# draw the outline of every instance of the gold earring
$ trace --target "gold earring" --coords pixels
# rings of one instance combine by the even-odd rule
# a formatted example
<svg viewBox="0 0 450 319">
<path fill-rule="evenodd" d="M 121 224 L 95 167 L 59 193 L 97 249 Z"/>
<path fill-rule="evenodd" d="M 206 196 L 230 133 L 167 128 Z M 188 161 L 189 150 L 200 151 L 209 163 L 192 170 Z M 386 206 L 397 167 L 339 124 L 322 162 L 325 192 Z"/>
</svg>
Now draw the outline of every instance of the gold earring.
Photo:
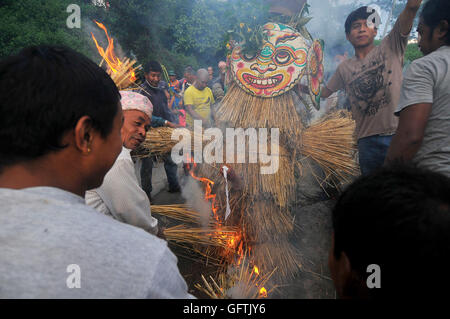
<svg viewBox="0 0 450 319">
<path fill-rule="evenodd" d="M 87 153 L 89 154 L 91 151 L 90 147 L 87 148 Z"/>
</svg>

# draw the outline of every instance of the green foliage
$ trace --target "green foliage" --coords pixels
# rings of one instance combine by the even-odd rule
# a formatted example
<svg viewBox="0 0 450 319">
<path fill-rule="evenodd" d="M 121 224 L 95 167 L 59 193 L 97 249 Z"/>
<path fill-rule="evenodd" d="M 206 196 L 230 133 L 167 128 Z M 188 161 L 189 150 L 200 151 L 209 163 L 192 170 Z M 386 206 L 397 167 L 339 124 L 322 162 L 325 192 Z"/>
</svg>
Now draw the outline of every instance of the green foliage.
<svg viewBox="0 0 450 319">
<path fill-rule="evenodd" d="M 412 43 L 407 46 L 405 54 L 405 61 L 407 61 L 411 62 L 417 59 L 422 57 L 423 55 L 419 49 L 418 44 Z"/>
<path fill-rule="evenodd" d="M 227 31 L 241 22 L 255 21 L 260 24 L 268 22 L 268 7 L 263 0 L 166 0 L 162 1 L 140 0 L 110 0 L 110 8 L 95 7 L 90 0 L 2 0 L 0 6 L 0 58 L 13 54 L 25 47 L 38 44 L 59 44 L 68 46 L 85 54 L 98 63 L 101 59 L 91 38 L 92 31 L 103 47 L 107 45 L 103 32 L 92 22 L 95 20 L 105 25 L 116 46 L 126 57 L 135 57 L 142 66 L 150 60 L 157 60 L 170 69 L 174 69 L 180 77 L 185 66 L 190 65 L 196 68 L 211 65 L 217 66 L 218 60 L 224 60 Z M 67 7 L 71 3 L 81 6 L 81 29 L 69 29 L 65 24 L 70 13 L 65 12 Z"/>
<path fill-rule="evenodd" d="M 69 15 L 66 11 L 67 6 L 74 2 L 70 0 L 23 0 L 19 1 L 11 0 L 5 0 L 0 7 L 0 58 L 16 53 L 21 49 L 28 46 L 40 44 L 52 44 L 69 46 L 85 54 L 89 53 L 87 42 L 80 29 L 69 29 L 66 25 L 66 20 Z"/>
</svg>

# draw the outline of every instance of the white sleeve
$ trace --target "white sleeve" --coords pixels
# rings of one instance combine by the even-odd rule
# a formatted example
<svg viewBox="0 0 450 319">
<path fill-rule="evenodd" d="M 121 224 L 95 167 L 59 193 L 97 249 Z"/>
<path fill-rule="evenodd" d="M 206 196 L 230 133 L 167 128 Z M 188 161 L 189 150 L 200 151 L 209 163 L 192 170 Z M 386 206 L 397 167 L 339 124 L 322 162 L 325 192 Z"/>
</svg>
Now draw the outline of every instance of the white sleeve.
<svg viewBox="0 0 450 319">
<path fill-rule="evenodd" d="M 410 65 L 406 73 L 403 81 L 399 104 L 394 114 L 397 115 L 405 108 L 412 105 L 424 103 L 433 103 L 433 94 L 435 82 L 435 73 L 434 66 L 426 60 L 422 58 L 415 61 Z"/>
<path fill-rule="evenodd" d="M 102 186 L 96 190 L 96 191 L 109 209 L 112 216 L 116 219 L 120 221 L 143 229 L 155 235 L 158 230 L 158 221 L 151 214 L 151 209 L 149 200 L 146 194 L 140 186 L 136 176 L 133 162 L 127 159 L 118 159 L 109 172 L 105 176 Z"/>
</svg>

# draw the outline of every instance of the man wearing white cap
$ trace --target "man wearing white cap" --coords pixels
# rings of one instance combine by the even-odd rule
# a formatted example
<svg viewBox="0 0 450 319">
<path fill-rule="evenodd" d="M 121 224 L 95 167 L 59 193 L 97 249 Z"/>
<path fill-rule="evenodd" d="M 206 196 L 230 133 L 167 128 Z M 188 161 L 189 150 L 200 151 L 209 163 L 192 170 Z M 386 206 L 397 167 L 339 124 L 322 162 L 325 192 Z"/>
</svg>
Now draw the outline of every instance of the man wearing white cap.
<svg viewBox="0 0 450 319">
<path fill-rule="evenodd" d="M 123 125 L 121 131 L 123 147 L 121 152 L 113 166 L 105 176 L 103 183 L 99 188 L 92 190 L 86 192 L 85 199 L 88 205 L 103 213 L 112 217 L 117 220 L 143 229 L 153 234 L 158 234 L 158 221 L 151 214 L 150 202 L 140 183 L 139 172 L 131 157 L 130 152 L 135 149 L 145 140 L 147 131 L 150 127 L 153 109 L 152 104 L 149 99 L 142 95 L 134 92 L 126 91 L 120 91 L 121 95 L 121 101 L 124 119 Z"/>
</svg>

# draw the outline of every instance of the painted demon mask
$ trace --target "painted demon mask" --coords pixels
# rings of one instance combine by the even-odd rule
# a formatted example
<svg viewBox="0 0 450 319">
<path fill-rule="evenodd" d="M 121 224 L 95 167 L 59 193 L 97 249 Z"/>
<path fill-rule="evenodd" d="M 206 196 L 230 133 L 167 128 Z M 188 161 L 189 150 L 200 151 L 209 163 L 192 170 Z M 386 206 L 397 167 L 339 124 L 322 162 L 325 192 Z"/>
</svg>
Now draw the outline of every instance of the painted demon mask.
<svg viewBox="0 0 450 319">
<path fill-rule="evenodd" d="M 307 64 L 309 46 L 301 35 L 294 29 L 286 25 L 275 23 L 266 23 L 263 28 L 267 40 L 259 51 L 252 56 L 242 53 L 240 46 L 235 47 L 231 56 L 231 63 L 232 73 L 235 80 L 244 90 L 251 94 L 261 97 L 272 97 L 280 95 L 288 91 L 298 83 L 305 73 Z"/>
</svg>

